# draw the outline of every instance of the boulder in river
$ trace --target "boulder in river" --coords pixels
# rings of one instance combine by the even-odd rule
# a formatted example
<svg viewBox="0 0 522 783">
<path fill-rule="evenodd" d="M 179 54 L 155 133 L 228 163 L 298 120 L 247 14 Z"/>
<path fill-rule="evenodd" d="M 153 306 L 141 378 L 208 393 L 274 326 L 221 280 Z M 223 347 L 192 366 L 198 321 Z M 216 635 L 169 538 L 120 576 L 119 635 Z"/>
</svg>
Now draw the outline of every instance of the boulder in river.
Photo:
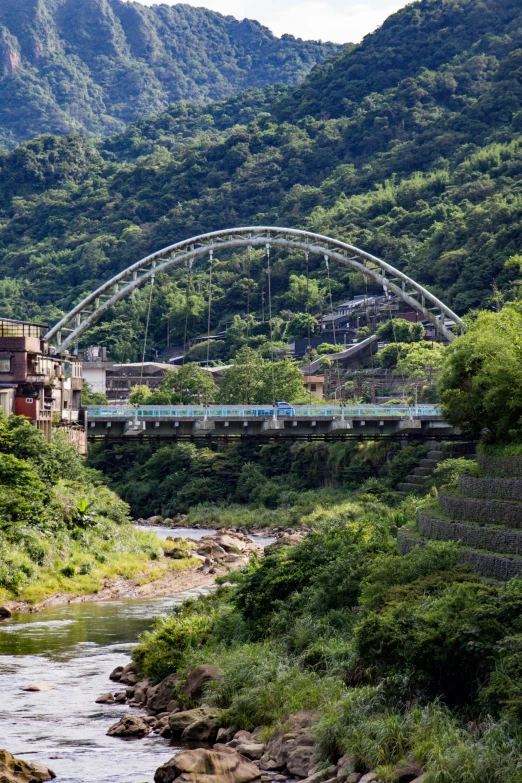
<svg viewBox="0 0 522 783">
<path fill-rule="evenodd" d="M 179 681 L 179 675 L 175 673 L 171 673 L 157 685 L 148 688 L 146 705 L 148 710 L 153 713 L 159 713 L 167 711 L 171 712 L 172 710 L 168 709 L 176 692 Z"/>
<path fill-rule="evenodd" d="M 154 777 L 155 783 L 171 783 L 175 781 L 179 783 L 249 783 L 260 778 L 260 772 L 257 766 L 250 762 L 246 761 L 235 751 L 223 752 L 199 748 L 192 750 L 184 750 L 177 754 L 157 770 Z"/>
<path fill-rule="evenodd" d="M 29 692 L 44 692 L 52 690 L 52 686 L 45 682 L 36 682 L 38 683 L 33 683 L 23 687 L 22 690 Z"/>
<path fill-rule="evenodd" d="M 12 613 L 11 612 L 7 607 L 1 606 L 0 607 L 0 619 L 8 619 L 12 617 Z"/>
<path fill-rule="evenodd" d="M 181 737 L 187 741 L 196 741 L 214 743 L 216 738 L 219 726 L 220 714 L 219 710 L 207 706 L 203 706 L 198 708 L 190 710 L 178 712 L 170 715 L 169 720 L 169 726 L 173 737 Z"/>
<path fill-rule="evenodd" d="M 113 693 L 108 692 L 108 693 L 103 694 L 96 699 L 94 703 L 101 704 L 113 704 L 114 702 L 114 698 L 112 694 Z"/>
<path fill-rule="evenodd" d="M 144 719 L 138 716 L 126 715 L 115 724 L 109 728 L 106 735 L 126 739 L 136 739 L 146 737 L 151 731 L 151 727 L 146 723 Z"/>
<path fill-rule="evenodd" d="M 138 676 L 135 669 L 134 664 L 131 662 L 124 667 L 120 675 L 120 682 L 130 686 L 134 686 L 138 681 Z"/>
<path fill-rule="evenodd" d="M 202 694 L 205 684 L 213 680 L 223 681 L 224 677 L 224 672 L 218 667 L 214 665 L 209 665 L 203 664 L 190 671 L 181 689 L 181 694 L 193 700 L 199 698 Z"/>
<path fill-rule="evenodd" d="M 109 680 L 119 682 L 122 674 L 124 670 L 124 666 L 118 666 L 113 670 L 109 676 Z"/>
<path fill-rule="evenodd" d="M 4 783 L 41 783 L 56 778 L 55 773 L 43 764 L 37 763 L 31 764 L 25 761 L 16 758 L 6 750 L 0 750 L 0 780 Z"/>
</svg>

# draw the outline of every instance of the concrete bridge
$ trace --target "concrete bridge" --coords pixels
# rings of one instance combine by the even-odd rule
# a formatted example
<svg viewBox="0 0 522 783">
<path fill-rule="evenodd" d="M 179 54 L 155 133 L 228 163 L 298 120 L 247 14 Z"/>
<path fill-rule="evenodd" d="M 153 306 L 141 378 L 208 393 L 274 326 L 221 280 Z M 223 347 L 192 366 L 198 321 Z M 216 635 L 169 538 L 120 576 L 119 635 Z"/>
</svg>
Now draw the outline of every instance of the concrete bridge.
<svg viewBox="0 0 522 783">
<path fill-rule="evenodd" d="M 427 436 L 431 438 L 454 436 L 455 430 L 444 421 L 439 408 L 432 405 L 405 406 L 351 405 L 304 405 L 281 409 L 269 405 L 229 406 L 89 406 L 87 416 L 87 432 L 90 439 L 127 441 L 149 439 L 173 440 L 203 438 L 287 438 L 291 439 L 330 438 L 420 437 Z"/>
</svg>

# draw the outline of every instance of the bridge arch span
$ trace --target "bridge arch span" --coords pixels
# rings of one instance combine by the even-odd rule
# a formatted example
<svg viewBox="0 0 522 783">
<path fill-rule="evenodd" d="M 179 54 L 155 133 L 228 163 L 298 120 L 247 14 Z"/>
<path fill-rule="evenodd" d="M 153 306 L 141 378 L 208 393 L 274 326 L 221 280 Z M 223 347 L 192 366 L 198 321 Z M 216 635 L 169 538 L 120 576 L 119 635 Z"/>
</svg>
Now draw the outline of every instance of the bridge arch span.
<svg viewBox="0 0 522 783">
<path fill-rule="evenodd" d="M 302 250 L 306 252 L 322 255 L 329 260 L 335 261 L 363 274 L 367 279 L 382 286 L 385 290 L 395 294 L 433 324 L 437 331 L 450 342 L 455 336 L 445 324 L 445 319 L 450 318 L 457 326 L 462 326 L 462 320 L 449 308 L 430 292 L 414 280 L 384 261 L 365 251 L 339 240 L 298 229 L 260 226 L 226 229 L 197 236 L 166 247 L 140 260 L 107 281 L 86 297 L 59 321 L 45 336 L 47 340 L 56 342 L 58 352 L 67 350 L 102 316 L 115 304 L 131 294 L 157 274 L 187 262 L 191 262 L 208 253 L 237 247 L 277 247 Z"/>
</svg>

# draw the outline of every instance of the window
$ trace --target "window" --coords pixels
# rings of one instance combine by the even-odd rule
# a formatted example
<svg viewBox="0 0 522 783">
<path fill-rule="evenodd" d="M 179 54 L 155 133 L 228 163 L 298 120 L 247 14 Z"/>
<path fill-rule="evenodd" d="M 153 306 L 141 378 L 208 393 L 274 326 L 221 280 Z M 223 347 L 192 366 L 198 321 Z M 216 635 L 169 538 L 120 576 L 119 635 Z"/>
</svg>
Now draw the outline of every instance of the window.
<svg viewBox="0 0 522 783">
<path fill-rule="evenodd" d="M 11 355 L 0 355 L 0 373 L 11 373 Z"/>
<path fill-rule="evenodd" d="M 315 392 L 317 389 L 317 387 L 315 383 L 312 383 L 310 387 L 311 392 Z"/>
</svg>

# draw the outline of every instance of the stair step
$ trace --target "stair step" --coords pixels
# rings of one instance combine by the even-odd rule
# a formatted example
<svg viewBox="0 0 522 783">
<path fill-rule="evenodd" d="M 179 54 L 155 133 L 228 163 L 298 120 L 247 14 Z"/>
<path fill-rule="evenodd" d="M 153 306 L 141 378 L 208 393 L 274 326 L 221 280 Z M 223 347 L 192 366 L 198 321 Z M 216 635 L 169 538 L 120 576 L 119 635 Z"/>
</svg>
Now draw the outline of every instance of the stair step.
<svg viewBox="0 0 522 783">
<path fill-rule="evenodd" d="M 408 493 L 422 494 L 426 494 L 427 490 L 426 488 L 419 485 L 407 482 L 402 482 L 398 484 L 398 490 Z"/>
<path fill-rule="evenodd" d="M 413 484 L 424 485 L 425 483 L 426 477 L 417 475 L 410 474 L 406 477 L 405 481 L 408 483 Z"/>
<path fill-rule="evenodd" d="M 422 467 L 417 467 L 412 470 L 413 475 L 418 476 L 423 476 L 425 477 L 431 475 L 431 469 Z"/>
<path fill-rule="evenodd" d="M 432 470 L 437 466 L 438 462 L 437 460 L 429 459 L 421 459 L 419 465 L 420 467 L 425 468 Z"/>
<path fill-rule="evenodd" d="M 428 452 L 427 457 L 427 458 L 431 460 L 435 460 L 438 462 L 444 459 L 445 459 L 446 455 L 444 451 L 440 450 L 433 450 Z"/>
</svg>

